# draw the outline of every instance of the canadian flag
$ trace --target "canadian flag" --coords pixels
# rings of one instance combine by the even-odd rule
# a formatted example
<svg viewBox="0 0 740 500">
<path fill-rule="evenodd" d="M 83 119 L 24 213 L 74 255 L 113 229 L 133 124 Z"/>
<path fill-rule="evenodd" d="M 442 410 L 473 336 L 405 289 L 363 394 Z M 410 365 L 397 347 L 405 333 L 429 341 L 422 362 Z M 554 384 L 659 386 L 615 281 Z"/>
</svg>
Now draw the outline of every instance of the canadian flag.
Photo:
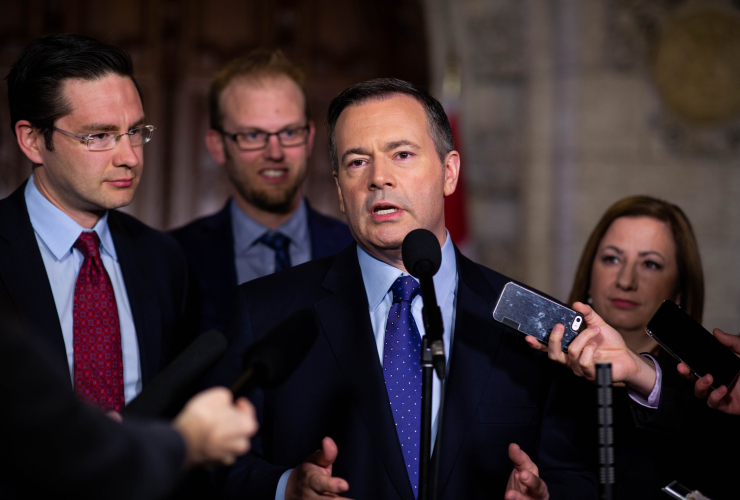
<svg viewBox="0 0 740 500">
<path fill-rule="evenodd" d="M 461 160 L 461 167 L 455 193 L 445 199 L 445 223 L 452 239 L 462 253 L 472 258 L 472 242 L 470 237 L 467 212 L 467 204 L 464 161 L 461 129 L 460 124 L 460 98 L 459 67 L 453 67 L 446 72 L 443 93 L 443 106 L 447 115 L 454 138 L 455 148 L 460 154 Z M 449 77 L 453 80 L 450 85 Z"/>
</svg>

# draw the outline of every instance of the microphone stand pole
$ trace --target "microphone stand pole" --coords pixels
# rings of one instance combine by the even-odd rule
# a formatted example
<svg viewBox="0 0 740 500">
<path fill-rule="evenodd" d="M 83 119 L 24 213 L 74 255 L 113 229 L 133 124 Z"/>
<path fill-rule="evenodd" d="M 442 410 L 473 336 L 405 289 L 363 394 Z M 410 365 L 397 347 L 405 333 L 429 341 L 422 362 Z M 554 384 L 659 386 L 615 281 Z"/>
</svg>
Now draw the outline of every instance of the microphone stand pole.
<svg viewBox="0 0 740 500">
<path fill-rule="evenodd" d="M 429 500 L 431 444 L 431 426 L 433 375 L 433 367 L 431 350 L 429 346 L 428 334 L 422 338 L 421 366 L 422 366 L 422 403 L 420 456 L 419 489 L 418 500 Z"/>
<path fill-rule="evenodd" d="M 422 312 L 425 329 L 425 334 L 422 340 L 421 360 L 422 372 L 422 408 L 420 456 L 419 492 L 418 500 L 435 500 L 437 488 L 432 486 L 432 482 L 438 479 L 430 474 L 431 450 L 431 432 L 433 373 L 436 371 L 442 385 L 445 375 L 445 367 L 444 346 L 442 338 L 443 332 L 443 325 L 441 311 L 437 303 L 431 269 L 418 269 L 427 263 L 422 261 L 416 267 L 419 278 L 422 298 L 424 306 Z M 441 441 L 438 437 L 436 441 L 435 472 L 438 467 L 441 448 Z M 441 436 L 441 427 L 438 431 L 438 436 Z M 442 422 L 438 417 L 438 426 Z M 440 401 L 440 411 L 442 407 L 442 401 Z"/>
</svg>

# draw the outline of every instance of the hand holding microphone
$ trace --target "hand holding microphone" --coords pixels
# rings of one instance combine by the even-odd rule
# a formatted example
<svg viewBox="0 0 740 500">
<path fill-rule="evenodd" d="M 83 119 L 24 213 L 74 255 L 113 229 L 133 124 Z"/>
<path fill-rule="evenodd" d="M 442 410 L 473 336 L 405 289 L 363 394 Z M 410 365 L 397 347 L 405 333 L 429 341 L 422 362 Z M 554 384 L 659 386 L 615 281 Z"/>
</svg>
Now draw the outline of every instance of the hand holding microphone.
<svg viewBox="0 0 740 500">
<path fill-rule="evenodd" d="M 186 445 L 186 456 L 185 465 L 212 465 L 216 464 L 231 465 L 237 457 L 248 452 L 250 447 L 250 437 L 257 432 L 258 426 L 254 406 L 244 398 L 239 398 L 234 402 L 231 393 L 223 387 L 217 387 L 202 392 L 191 398 L 171 425 L 181 434 Z"/>
</svg>

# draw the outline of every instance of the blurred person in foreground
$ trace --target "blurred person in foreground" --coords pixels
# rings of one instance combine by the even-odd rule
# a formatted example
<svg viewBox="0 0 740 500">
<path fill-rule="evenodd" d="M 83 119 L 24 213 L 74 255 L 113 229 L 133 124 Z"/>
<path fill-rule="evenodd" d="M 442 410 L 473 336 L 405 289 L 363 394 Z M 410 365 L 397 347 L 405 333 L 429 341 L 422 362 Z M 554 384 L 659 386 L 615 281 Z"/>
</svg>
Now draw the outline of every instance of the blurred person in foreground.
<svg viewBox="0 0 740 500">
<path fill-rule="evenodd" d="M 704 292 L 703 272 L 697 243 L 690 223 L 680 207 L 661 200 L 646 196 L 633 196 L 618 201 L 605 212 L 588 239 L 577 268 L 575 281 L 568 302 L 585 302 L 621 335 L 626 346 L 633 351 L 669 362 L 673 359 L 645 331 L 646 324 L 665 299 L 674 301 L 699 323 L 702 319 Z M 614 395 L 615 496 L 619 499 L 660 499 L 665 494 L 660 490 L 685 468 L 680 445 L 665 434 L 652 432 L 636 425 L 631 412 L 628 391 L 625 387 L 615 387 Z M 657 401 L 650 401 L 653 407 L 657 407 Z"/>
<path fill-rule="evenodd" d="M 249 438 L 256 432 L 257 424 L 253 406 L 243 398 L 234 402 L 230 392 L 222 388 L 211 389 L 193 397 L 170 425 L 160 422 L 107 416 L 96 408 L 77 400 L 68 387 L 65 364 L 51 354 L 37 336 L 27 334 L 13 311 L 0 307 L 0 391 L 3 395 L 3 409 L 0 413 L 0 438 L 3 464 L 0 468 L 0 498 L 44 498 L 115 499 L 144 500 L 162 498 L 173 489 L 184 470 L 194 466 L 229 465 L 238 456 L 249 451 Z"/>
<path fill-rule="evenodd" d="M 184 255 L 174 239 L 115 209 L 131 204 L 143 172 L 145 144 L 151 140 L 155 128 L 147 122 L 129 54 L 117 47 L 78 34 L 46 35 L 27 44 L 7 77 L 10 120 L 19 148 L 32 164 L 32 176 L 0 203 L 0 288 L 7 306 L 21 317 L 21 325 L 49 346 L 50 354 L 67 365 L 67 385 L 79 398 L 106 411 L 120 411 L 190 341 L 186 319 L 187 265 Z"/>
<path fill-rule="evenodd" d="M 337 254 L 238 286 L 233 341 L 225 358 L 236 378 L 243 351 L 285 316 L 299 309 L 312 308 L 320 318 L 321 332 L 299 368 L 280 388 L 254 394 L 262 430 L 252 452 L 236 461 L 224 490 L 228 498 L 296 499 L 343 495 L 357 499 L 414 499 L 418 496 L 421 395 L 421 336 L 424 332 L 419 282 L 407 273 L 401 255 L 401 243 L 411 230 L 422 228 L 432 231 L 441 249 L 441 265 L 433 280 L 442 315 L 447 369 L 444 422 L 441 427 L 439 486 L 439 499 L 502 498 L 511 499 L 596 498 L 595 479 L 587 464 L 587 438 L 581 435 L 580 414 L 569 385 L 570 374 L 527 348 L 519 333 L 493 321 L 491 310 L 509 279 L 460 255 L 445 228 L 444 200 L 455 191 L 461 162 L 443 108 L 425 89 L 390 77 L 357 84 L 338 94 L 329 107 L 330 151 L 340 204 L 356 243 Z M 436 377 L 432 392 L 432 436 L 436 433 L 441 388 Z"/>
<path fill-rule="evenodd" d="M 192 273 L 194 303 L 198 304 L 198 330 L 203 331 L 213 328 L 226 332 L 231 294 L 238 284 L 318 258 L 334 254 L 353 241 L 346 224 L 316 212 L 303 195 L 302 187 L 307 174 L 308 159 L 313 149 L 315 126 L 310 116 L 302 71 L 279 50 L 258 49 L 228 63 L 213 80 L 208 94 L 210 126 L 205 138 L 207 148 L 214 160 L 226 169 L 234 195 L 218 213 L 196 220 L 172 232 L 184 250 Z"/>
</svg>

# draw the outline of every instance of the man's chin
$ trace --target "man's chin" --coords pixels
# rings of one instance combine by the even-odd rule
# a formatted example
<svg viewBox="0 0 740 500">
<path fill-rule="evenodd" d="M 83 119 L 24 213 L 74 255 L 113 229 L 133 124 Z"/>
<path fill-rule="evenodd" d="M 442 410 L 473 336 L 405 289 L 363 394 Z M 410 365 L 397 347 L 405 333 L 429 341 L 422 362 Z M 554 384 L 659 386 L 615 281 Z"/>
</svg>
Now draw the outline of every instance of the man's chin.
<svg viewBox="0 0 740 500">
<path fill-rule="evenodd" d="M 276 192 L 270 193 L 264 191 L 258 192 L 250 192 L 245 198 L 248 203 L 266 212 L 281 214 L 285 214 L 289 213 L 295 208 L 294 204 L 297 191 L 297 187 Z"/>
<path fill-rule="evenodd" d="M 122 208 L 131 204 L 133 200 L 135 192 L 135 188 L 121 192 L 111 193 L 99 200 L 92 200 L 92 205 L 98 210 L 105 210 Z"/>
</svg>

